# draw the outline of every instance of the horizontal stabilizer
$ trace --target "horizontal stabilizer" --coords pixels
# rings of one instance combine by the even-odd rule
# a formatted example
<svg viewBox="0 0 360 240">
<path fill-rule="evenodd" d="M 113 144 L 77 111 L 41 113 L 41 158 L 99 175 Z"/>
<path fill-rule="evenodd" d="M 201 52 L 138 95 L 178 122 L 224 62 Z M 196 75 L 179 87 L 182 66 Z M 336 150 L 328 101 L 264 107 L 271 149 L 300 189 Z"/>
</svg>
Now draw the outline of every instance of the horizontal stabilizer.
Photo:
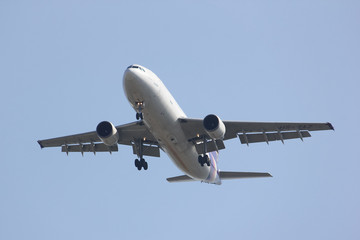
<svg viewBox="0 0 360 240">
<path fill-rule="evenodd" d="M 168 178 L 167 179 L 168 182 L 185 182 L 196 181 L 190 177 L 186 175 L 182 175 L 180 176 Z"/>
<path fill-rule="evenodd" d="M 220 179 L 223 180 L 233 179 L 250 178 L 268 177 L 272 177 L 272 175 L 268 173 L 250 172 L 220 172 Z M 197 181 L 186 175 L 182 175 L 177 177 L 167 178 L 168 183 L 169 182 L 186 182 Z"/>
<path fill-rule="evenodd" d="M 272 175 L 268 173 L 249 172 L 220 172 L 220 178 L 221 180 L 232 179 L 249 178 L 266 177 L 272 177 Z"/>
</svg>

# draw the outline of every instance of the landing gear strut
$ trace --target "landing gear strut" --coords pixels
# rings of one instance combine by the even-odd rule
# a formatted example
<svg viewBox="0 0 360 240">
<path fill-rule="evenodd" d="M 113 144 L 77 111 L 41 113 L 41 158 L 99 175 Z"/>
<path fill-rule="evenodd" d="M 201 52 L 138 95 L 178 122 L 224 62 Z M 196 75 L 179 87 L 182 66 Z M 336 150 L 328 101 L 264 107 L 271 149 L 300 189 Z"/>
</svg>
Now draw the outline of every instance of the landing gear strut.
<svg viewBox="0 0 360 240">
<path fill-rule="evenodd" d="M 144 103 L 142 102 L 136 102 L 136 104 L 135 104 L 137 109 L 136 118 L 137 120 L 141 119 L 141 120 L 143 119 L 143 115 L 142 111 L 144 107 Z"/>
<path fill-rule="evenodd" d="M 205 163 L 208 166 L 210 166 L 210 161 L 209 156 L 205 153 L 207 153 L 207 140 L 205 135 L 203 138 L 203 145 L 204 149 L 203 150 L 203 154 L 198 156 L 198 160 L 199 164 L 203 167 Z"/>
<path fill-rule="evenodd" d="M 137 141 L 139 142 L 135 141 L 135 146 L 137 150 L 137 154 L 139 159 L 135 159 L 135 166 L 139 171 L 143 168 L 145 170 L 149 169 L 148 168 L 148 164 L 143 157 L 143 141 L 144 140 L 140 139 Z"/>
</svg>

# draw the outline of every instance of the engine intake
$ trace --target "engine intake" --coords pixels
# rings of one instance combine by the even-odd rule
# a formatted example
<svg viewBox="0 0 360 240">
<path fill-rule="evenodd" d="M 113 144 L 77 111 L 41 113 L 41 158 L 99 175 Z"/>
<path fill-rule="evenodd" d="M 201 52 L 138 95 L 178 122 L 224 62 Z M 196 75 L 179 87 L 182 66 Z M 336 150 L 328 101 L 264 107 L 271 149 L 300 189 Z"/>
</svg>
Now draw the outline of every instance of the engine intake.
<svg viewBox="0 0 360 240">
<path fill-rule="evenodd" d="M 210 114 L 205 117 L 203 121 L 203 125 L 205 130 L 212 139 L 223 139 L 225 134 L 226 130 L 225 126 L 221 119 L 217 116 L 213 114 Z"/>
<path fill-rule="evenodd" d="M 110 146 L 114 145 L 118 142 L 119 138 L 119 134 L 118 134 L 117 130 L 112 123 L 107 121 L 103 121 L 97 125 L 96 131 L 98 136 L 105 145 Z"/>
</svg>

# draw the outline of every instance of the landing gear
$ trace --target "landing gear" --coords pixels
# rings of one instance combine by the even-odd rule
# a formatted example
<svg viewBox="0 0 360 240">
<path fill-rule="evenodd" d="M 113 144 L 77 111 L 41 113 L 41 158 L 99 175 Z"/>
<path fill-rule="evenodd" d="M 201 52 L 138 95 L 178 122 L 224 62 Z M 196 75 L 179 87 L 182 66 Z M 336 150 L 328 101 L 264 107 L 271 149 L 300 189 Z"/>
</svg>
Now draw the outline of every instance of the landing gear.
<svg viewBox="0 0 360 240">
<path fill-rule="evenodd" d="M 137 109 L 136 118 L 137 120 L 141 119 L 141 120 L 143 119 L 143 115 L 142 111 L 144 107 L 144 103 L 142 102 L 136 102 L 135 104 Z"/>
<path fill-rule="evenodd" d="M 148 168 L 148 164 L 143 158 L 139 159 L 141 160 L 135 159 L 135 165 L 136 167 L 139 171 L 143 168 L 145 170 L 149 169 Z"/>
<path fill-rule="evenodd" d="M 208 166 L 210 166 L 210 161 L 209 156 L 205 153 L 207 153 L 207 140 L 205 135 L 203 138 L 203 154 L 198 156 L 198 160 L 199 164 L 203 167 L 205 163 Z"/>
<path fill-rule="evenodd" d="M 205 154 L 204 156 L 200 155 L 198 157 L 198 161 L 201 166 L 204 166 L 205 163 L 207 166 L 210 166 L 210 161 L 208 155 Z"/>
<path fill-rule="evenodd" d="M 143 168 L 145 170 L 149 169 L 148 168 L 148 163 L 144 160 L 143 155 L 143 139 L 138 139 L 140 140 L 134 141 L 135 147 L 137 154 L 137 155 L 139 159 L 135 159 L 135 166 L 139 171 Z"/>
<path fill-rule="evenodd" d="M 140 111 L 140 113 L 136 113 L 136 118 L 137 120 L 141 119 L 142 121 L 143 117 L 143 115 Z"/>
</svg>

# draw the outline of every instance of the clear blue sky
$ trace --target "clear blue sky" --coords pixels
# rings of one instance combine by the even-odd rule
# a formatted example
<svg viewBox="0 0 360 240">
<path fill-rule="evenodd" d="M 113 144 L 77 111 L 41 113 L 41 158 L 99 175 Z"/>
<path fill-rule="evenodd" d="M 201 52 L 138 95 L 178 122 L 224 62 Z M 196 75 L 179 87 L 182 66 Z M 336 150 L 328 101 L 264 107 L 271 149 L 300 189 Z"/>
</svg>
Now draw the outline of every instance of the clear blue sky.
<svg viewBox="0 0 360 240">
<path fill-rule="evenodd" d="M 0 0 L 0 102 L 1 106 L 0 175 L 0 239 L 210 239 L 360 239 L 360 153 L 359 149 L 360 95 L 360 5 L 359 1 L 129 1 L 35 1 L 16 1 Z M 226 142 L 226 150 L 220 152 L 220 169 L 225 170 L 270 172 L 274 177 L 270 179 L 253 179 L 225 182 L 220 186 L 197 183 L 169 184 L 165 178 L 182 174 L 164 153 L 158 158 L 147 158 L 150 170 L 138 172 L 133 163 L 135 157 L 130 147 L 121 146 L 118 153 L 90 155 L 71 154 L 67 157 L 57 149 L 40 149 L 36 140 L 94 130 L 99 121 L 108 120 L 117 125 L 134 121 L 135 113 L 126 100 L 122 87 L 122 76 L 127 65 L 138 63 L 152 70 L 161 78 L 188 116 L 201 118 L 212 112 L 227 120 L 260 121 L 291 121 L 332 122 L 336 131 L 314 132 L 311 139 L 288 141 L 284 146 L 280 143 L 243 145 L 236 139 Z"/>
</svg>

